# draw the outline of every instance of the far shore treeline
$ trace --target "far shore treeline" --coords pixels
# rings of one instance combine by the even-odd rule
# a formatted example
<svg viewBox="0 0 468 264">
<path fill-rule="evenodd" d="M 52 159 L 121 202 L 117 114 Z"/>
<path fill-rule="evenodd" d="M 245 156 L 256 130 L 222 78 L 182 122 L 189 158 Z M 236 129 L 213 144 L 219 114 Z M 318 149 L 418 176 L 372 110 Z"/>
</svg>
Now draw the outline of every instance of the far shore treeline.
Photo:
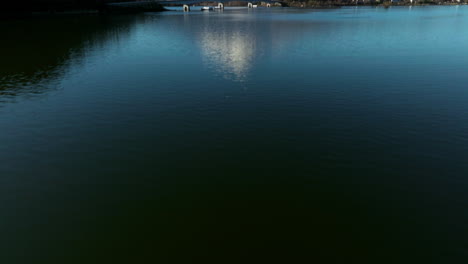
<svg viewBox="0 0 468 264">
<path fill-rule="evenodd" d="M 386 7 L 395 6 L 407 6 L 412 5 L 416 6 L 427 5 L 454 5 L 467 4 L 468 0 L 287 0 L 283 1 L 289 6 L 294 7 L 314 8 L 315 7 L 328 7 L 351 6 L 357 6 L 361 5 L 372 6 L 382 6 Z"/>
<path fill-rule="evenodd" d="M 35 13 L 48 13 L 52 14 L 57 13 L 73 11 L 104 11 L 107 3 L 128 2 L 144 2 L 153 0 L 7 0 L 0 4 L 0 17 L 5 17 L 23 15 L 27 15 Z M 281 0 L 281 6 L 286 6 L 306 8 L 334 7 L 360 5 L 390 6 L 395 5 L 446 5 L 467 4 L 468 0 Z M 233 1 L 225 4 L 228 6 L 245 5 L 245 2 L 239 2 Z M 251 0 L 256 3 L 262 6 L 267 4 L 260 1 Z M 216 1 L 207 1 L 204 3 L 216 3 Z"/>
<path fill-rule="evenodd" d="M 0 16 L 5 16 L 23 14 L 29 14 L 37 12 L 58 13 L 62 12 L 75 11 L 98 11 L 104 9 L 106 3 L 129 2 L 137 2 L 143 0 L 7 0 L 0 4 Z"/>
</svg>

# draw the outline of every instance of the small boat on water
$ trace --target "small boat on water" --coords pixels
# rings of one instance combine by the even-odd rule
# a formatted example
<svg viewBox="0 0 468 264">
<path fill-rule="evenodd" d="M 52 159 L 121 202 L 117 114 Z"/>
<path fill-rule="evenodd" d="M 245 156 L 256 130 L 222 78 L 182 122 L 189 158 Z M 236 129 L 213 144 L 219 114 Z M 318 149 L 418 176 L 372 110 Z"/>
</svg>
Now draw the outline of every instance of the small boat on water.
<svg viewBox="0 0 468 264">
<path fill-rule="evenodd" d="M 253 8 L 257 8 L 259 6 L 257 5 L 252 5 Z"/>
<path fill-rule="evenodd" d="M 212 7 L 205 6 L 201 8 L 201 11 L 210 11 L 215 9 Z"/>
</svg>

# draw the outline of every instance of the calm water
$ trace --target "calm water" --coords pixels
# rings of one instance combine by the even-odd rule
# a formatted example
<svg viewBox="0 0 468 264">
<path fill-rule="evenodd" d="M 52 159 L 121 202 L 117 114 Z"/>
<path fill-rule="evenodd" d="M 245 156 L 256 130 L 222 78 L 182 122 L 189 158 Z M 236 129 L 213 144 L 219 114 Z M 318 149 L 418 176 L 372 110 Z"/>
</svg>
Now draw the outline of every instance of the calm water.
<svg viewBox="0 0 468 264">
<path fill-rule="evenodd" d="M 407 8 L 345 8 L 333 10 L 240 9 L 206 13 L 165 12 L 137 16 L 36 18 L 28 21 L 0 21 L 0 263 L 172 263 L 267 263 L 277 260 L 283 263 L 311 263 L 316 260 L 346 263 L 353 261 L 376 263 L 463 263 L 468 255 L 468 6 Z"/>
</svg>

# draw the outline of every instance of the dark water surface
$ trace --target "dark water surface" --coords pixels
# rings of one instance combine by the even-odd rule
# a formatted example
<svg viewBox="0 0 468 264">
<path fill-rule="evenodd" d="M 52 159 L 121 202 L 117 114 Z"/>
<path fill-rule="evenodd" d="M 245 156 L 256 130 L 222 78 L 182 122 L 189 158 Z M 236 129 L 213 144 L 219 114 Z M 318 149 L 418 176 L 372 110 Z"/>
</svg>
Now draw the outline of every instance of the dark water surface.
<svg viewBox="0 0 468 264">
<path fill-rule="evenodd" d="M 62 17 L 0 22 L 0 263 L 266 263 L 277 261 L 284 263 L 351 263 L 466 263 L 468 252 L 468 6 L 407 8 L 346 8 L 334 10 L 242 9 L 205 13 L 168 12 L 133 16 L 97 17 Z"/>
</svg>

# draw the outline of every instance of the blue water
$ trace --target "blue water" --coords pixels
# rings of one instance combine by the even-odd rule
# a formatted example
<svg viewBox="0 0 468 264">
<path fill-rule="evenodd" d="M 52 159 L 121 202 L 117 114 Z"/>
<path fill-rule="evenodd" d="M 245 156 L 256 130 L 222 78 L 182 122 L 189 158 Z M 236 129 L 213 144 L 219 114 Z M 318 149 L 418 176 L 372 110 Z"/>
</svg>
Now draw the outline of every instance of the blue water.
<svg viewBox="0 0 468 264">
<path fill-rule="evenodd" d="M 275 260 L 284 263 L 336 262 L 389 263 L 461 263 L 468 258 L 468 79 L 468 6 L 437 7 L 347 8 L 336 9 L 304 10 L 283 8 L 227 9 L 223 12 L 168 12 L 129 16 L 66 16 L 0 21 L 0 263 L 103 263 L 112 262 L 199 263 L 267 263 Z"/>
</svg>

